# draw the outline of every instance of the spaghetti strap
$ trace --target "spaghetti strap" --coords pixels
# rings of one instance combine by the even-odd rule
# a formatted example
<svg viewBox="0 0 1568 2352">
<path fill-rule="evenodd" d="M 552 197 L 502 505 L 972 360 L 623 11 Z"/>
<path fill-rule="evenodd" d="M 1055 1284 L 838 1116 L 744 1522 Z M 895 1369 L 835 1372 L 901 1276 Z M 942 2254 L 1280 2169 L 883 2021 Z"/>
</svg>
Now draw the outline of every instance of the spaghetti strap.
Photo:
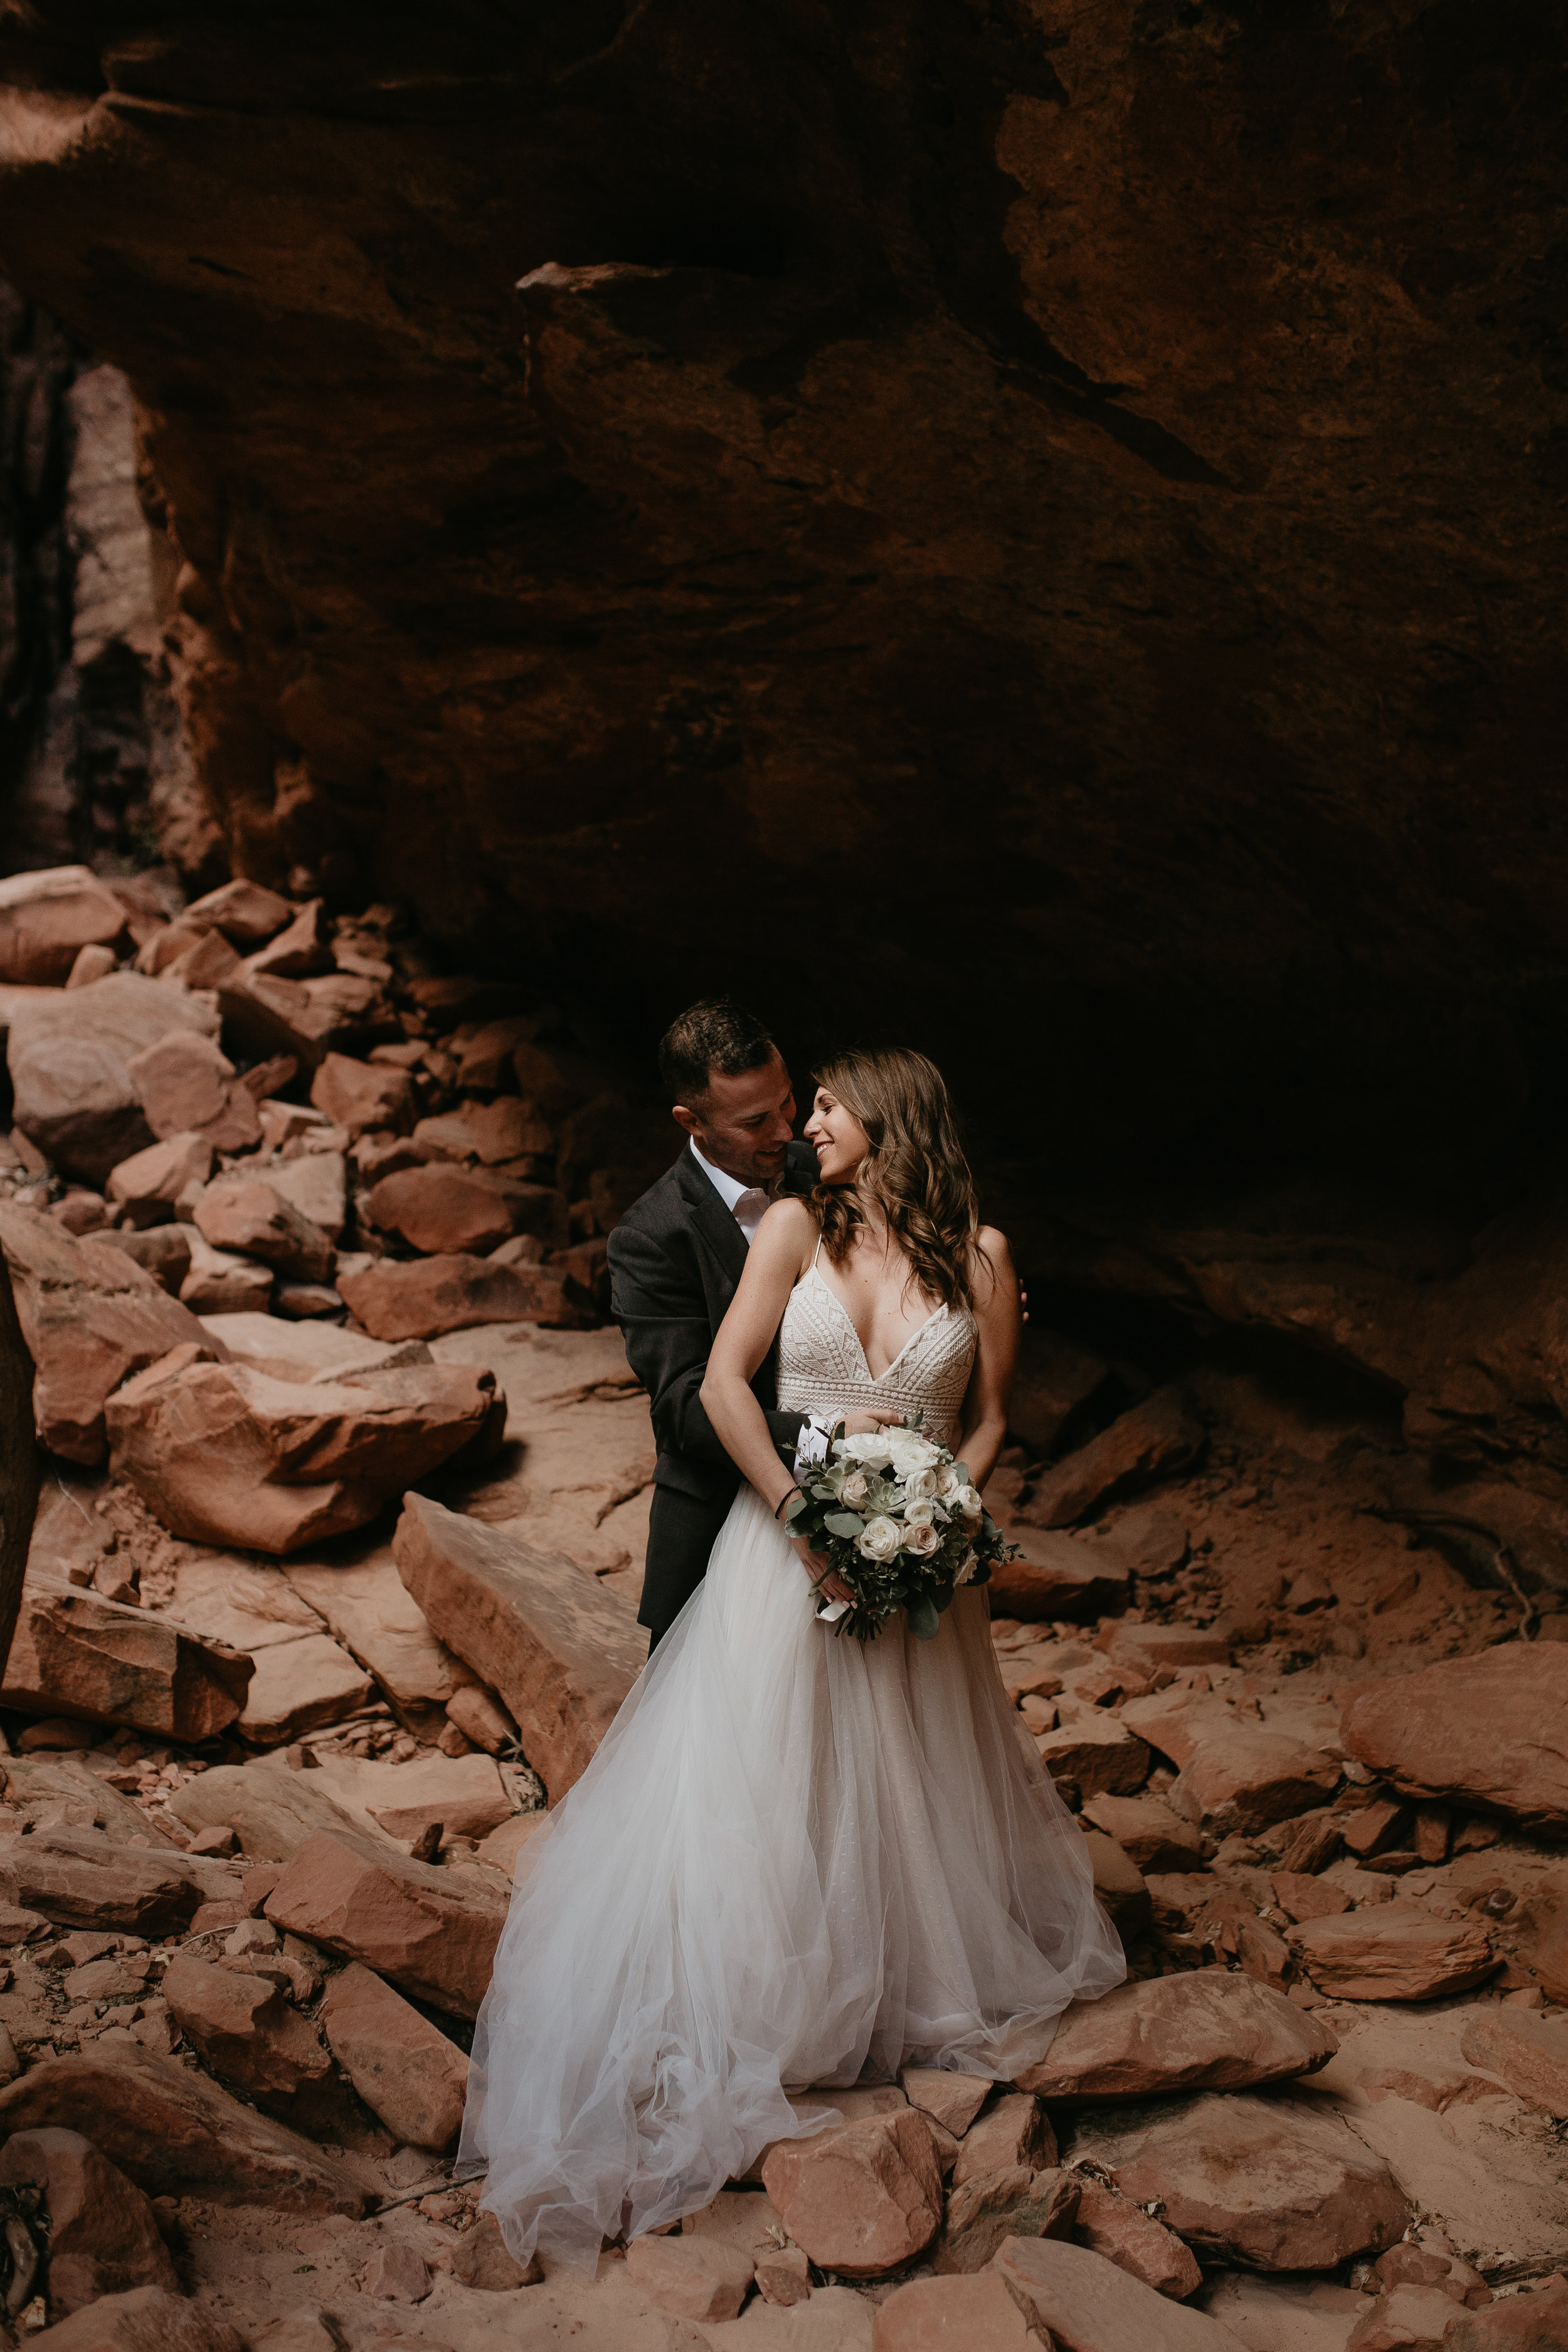
<svg viewBox="0 0 1568 2352">
<path fill-rule="evenodd" d="M 811 1265 L 811 1271 L 815 1271 L 821 1250 L 823 1236 L 819 1234 L 818 1241 Z"/>
</svg>

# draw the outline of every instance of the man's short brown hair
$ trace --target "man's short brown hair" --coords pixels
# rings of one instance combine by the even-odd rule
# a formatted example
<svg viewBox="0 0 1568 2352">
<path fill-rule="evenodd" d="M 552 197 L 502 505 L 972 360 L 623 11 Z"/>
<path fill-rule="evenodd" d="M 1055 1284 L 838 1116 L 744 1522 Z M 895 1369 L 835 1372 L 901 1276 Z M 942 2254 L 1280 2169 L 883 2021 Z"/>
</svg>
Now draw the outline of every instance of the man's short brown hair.
<svg viewBox="0 0 1568 2352">
<path fill-rule="evenodd" d="M 767 1064 L 776 1050 L 770 1033 L 762 1022 L 728 997 L 699 1001 L 685 1010 L 668 1028 L 658 1046 L 658 1068 L 671 1101 L 687 1105 L 697 1103 L 708 1093 L 713 1075 L 735 1076 Z"/>
</svg>

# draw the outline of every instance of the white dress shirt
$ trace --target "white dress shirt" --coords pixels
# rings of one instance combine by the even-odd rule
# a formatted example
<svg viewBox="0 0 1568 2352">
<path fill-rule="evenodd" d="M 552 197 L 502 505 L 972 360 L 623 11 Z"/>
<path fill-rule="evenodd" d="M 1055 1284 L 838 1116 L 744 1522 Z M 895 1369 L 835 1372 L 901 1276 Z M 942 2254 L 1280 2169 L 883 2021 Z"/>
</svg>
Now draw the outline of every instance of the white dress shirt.
<svg viewBox="0 0 1568 2352">
<path fill-rule="evenodd" d="M 763 1188 L 745 1186 L 710 1161 L 691 1139 L 690 1147 L 692 1153 L 739 1227 L 749 1248 L 769 1203 L 767 1193 Z"/>
</svg>

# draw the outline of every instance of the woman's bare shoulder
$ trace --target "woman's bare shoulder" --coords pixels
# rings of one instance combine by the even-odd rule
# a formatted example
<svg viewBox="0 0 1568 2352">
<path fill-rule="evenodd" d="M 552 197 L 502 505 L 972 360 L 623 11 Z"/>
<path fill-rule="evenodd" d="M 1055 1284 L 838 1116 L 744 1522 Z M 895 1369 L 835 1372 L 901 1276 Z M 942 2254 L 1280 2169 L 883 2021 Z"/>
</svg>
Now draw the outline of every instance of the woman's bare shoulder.
<svg viewBox="0 0 1568 2352">
<path fill-rule="evenodd" d="M 1016 1279 L 1006 1236 L 998 1229 L 985 1224 L 978 1228 L 973 1241 L 973 1277 L 975 1287 L 977 1310 L 1016 1290 Z"/>
<path fill-rule="evenodd" d="M 771 1203 L 758 1225 L 753 1249 L 761 1243 L 771 1250 L 811 1253 L 815 1250 L 818 1231 L 816 1221 L 806 1203 L 797 1198 L 784 1197 Z"/>
</svg>

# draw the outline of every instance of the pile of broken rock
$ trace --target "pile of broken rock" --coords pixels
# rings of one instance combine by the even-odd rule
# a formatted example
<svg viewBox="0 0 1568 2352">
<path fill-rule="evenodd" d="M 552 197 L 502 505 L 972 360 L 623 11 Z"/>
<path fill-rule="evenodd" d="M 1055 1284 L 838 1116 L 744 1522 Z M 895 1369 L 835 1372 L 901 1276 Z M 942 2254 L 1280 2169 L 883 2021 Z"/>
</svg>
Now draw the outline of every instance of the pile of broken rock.
<svg viewBox="0 0 1568 2352">
<path fill-rule="evenodd" d="M 803 2351 L 1373 2352 L 1568 2347 L 1568 1645 L 1518 1638 L 1504 1601 L 1474 1593 L 1370 1510 L 1356 1468 L 1255 1444 L 1248 1463 L 1177 1386 L 1118 1395 L 1103 1363 L 1036 1331 L 990 1502 L 1021 1550 L 991 1591 L 994 1648 L 1019 1731 L 1071 1803 L 1130 1958 L 1128 1984 L 1016 2055 L 1008 2083 L 909 2068 L 898 2083 L 801 2095 L 840 2119 L 808 2140 L 779 2144 L 679 2231 L 606 2248 L 595 2281 L 511 2261 L 452 2167 L 468 2042 L 518 1866 L 590 1758 L 642 1660 L 634 1615 L 654 1463 L 647 1402 L 599 1316 L 605 1234 L 668 1145 L 541 1015 L 477 982 L 438 978 L 386 908 L 347 921 L 238 883 L 159 923 L 132 892 L 69 869 L 0 884 L 0 979 L 17 1122 L 0 1176 L 0 1238 L 17 1319 L 0 1338 L 12 1394 L 30 1387 L 43 1480 L 1 1706 L 16 1751 L 0 1759 L 0 2192 L 9 2315 L 82 2352 L 310 2352 L 571 2340 L 591 2352 L 799 2343 Z"/>
</svg>

